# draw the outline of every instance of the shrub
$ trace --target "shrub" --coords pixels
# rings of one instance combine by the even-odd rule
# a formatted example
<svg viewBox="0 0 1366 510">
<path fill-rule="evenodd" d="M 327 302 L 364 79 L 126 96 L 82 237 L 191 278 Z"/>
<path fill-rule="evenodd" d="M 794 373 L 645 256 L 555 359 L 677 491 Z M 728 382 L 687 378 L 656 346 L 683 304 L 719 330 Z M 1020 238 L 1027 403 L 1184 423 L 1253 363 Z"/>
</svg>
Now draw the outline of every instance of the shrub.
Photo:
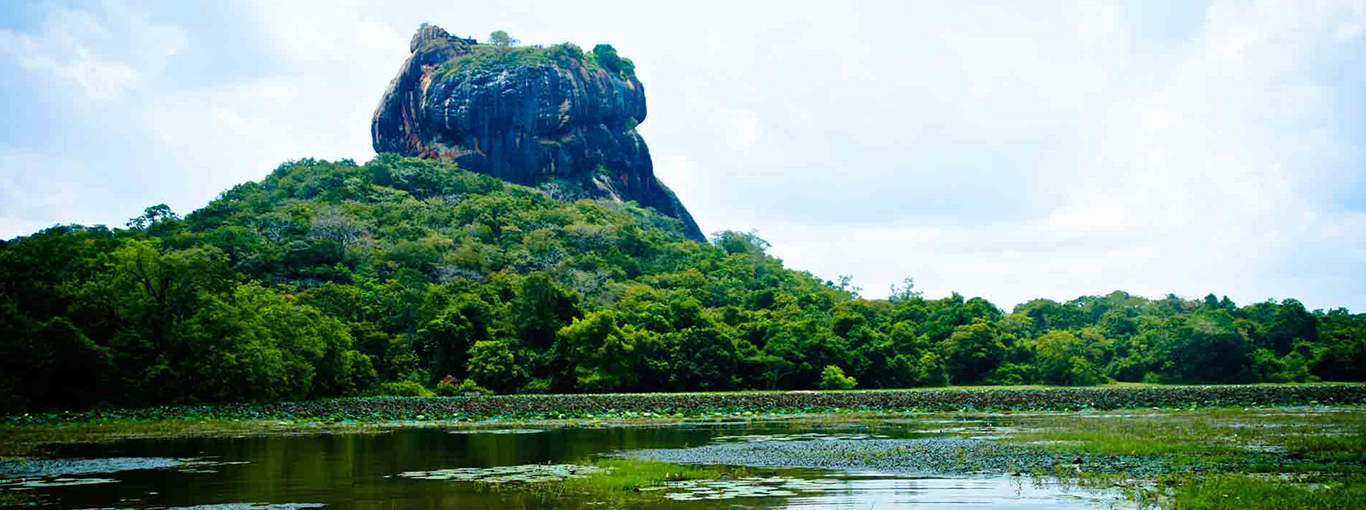
<svg viewBox="0 0 1366 510">
<path fill-rule="evenodd" d="M 630 78 L 635 76 L 633 62 L 629 59 L 620 57 L 614 47 L 608 44 L 597 44 L 592 51 L 597 63 L 607 70 L 624 78 Z"/>
<path fill-rule="evenodd" d="M 379 388 L 379 395 L 388 396 L 411 397 L 427 397 L 434 396 L 432 392 L 424 387 L 420 384 L 412 381 L 400 381 L 381 384 Z"/>
<path fill-rule="evenodd" d="M 845 375 L 842 369 L 838 366 L 830 365 L 823 370 L 820 385 L 821 389 L 827 389 L 848 390 L 857 387 L 857 382 L 855 378 Z"/>
<path fill-rule="evenodd" d="M 449 382 L 441 381 L 435 388 L 435 395 L 442 397 L 448 397 L 461 396 L 458 387 Z"/>
<path fill-rule="evenodd" d="M 464 396 L 472 394 L 483 396 L 493 395 L 495 392 L 479 386 L 471 379 L 467 378 L 459 386 L 444 381 L 438 384 L 436 390 L 436 394 L 443 397 Z"/>
<path fill-rule="evenodd" d="M 521 388 L 519 393 L 524 394 L 546 394 L 550 393 L 551 387 L 551 381 L 548 379 L 534 379 Z"/>
</svg>

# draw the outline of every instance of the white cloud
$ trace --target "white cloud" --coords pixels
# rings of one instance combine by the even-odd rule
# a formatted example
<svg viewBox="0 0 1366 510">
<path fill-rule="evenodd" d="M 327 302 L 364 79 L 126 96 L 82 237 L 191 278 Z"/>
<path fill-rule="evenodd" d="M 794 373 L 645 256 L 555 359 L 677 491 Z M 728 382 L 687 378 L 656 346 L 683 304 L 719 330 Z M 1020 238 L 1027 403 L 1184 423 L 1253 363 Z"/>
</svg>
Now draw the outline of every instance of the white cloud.
<svg viewBox="0 0 1366 510">
<path fill-rule="evenodd" d="M 727 135 L 727 139 L 732 149 L 738 152 L 745 152 L 752 148 L 759 140 L 763 131 L 760 119 L 753 111 L 742 109 L 731 110 L 720 116 L 723 129 Z"/>
<path fill-rule="evenodd" d="M 0 145 L 0 163 L 5 170 L 0 176 L 0 231 L 9 235 L 32 232 L 56 223 L 82 223 L 87 224 L 106 223 L 105 216 L 108 212 L 100 209 L 99 190 L 91 187 L 84 179 L 89 173 L 89 168 L 70 159 L 43 154 L 21 148 Z M 50 218 L 61 218 L 55 221 Z"/>
<path fill-rule="evenodd" d="M 147 74 L 160 72 L 167 59 L 184 50 L 187 44 L 187 35 L 177 27 L 150 22 L 144 15 L 130 9 L 123 3 L 110 0 L 103 3 L 104 17 L 78 10 L 51 9 L 37 34 L 27 34 L 0 28 L 0 50 L 11 55 L 25 69 L 49 76 L 66 85 L 75 85 L 83 91 L 87 99 L 101 101 L 119 97 L 131 91 L 146 79 Z"/>
<path fill-rule="evenodd" d="M 703 191 L 699 186 L 698 178 L 701 172 L 696 163 L 685 156 L 679 155 L 669 155 L 655 160 L 654 165 L 655 175 L 677 194 L 685 196 L 699 196 Z"/>
</svg>

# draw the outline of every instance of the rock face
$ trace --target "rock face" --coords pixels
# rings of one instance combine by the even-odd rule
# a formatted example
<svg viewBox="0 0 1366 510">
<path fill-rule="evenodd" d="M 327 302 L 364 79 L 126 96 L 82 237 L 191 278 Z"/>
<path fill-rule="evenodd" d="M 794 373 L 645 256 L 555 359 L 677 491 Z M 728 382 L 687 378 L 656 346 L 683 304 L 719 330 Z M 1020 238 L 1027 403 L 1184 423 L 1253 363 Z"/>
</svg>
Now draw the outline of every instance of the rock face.
<svg viewBox="0 0 1366 510">
<path fill-rule="evenodd" d="M 559 45 L 548 48 L 505 48 L 472 44 L 432 25 L 423 25 L 412 38 L 409 57 L 390 84 L 373 117 L 371 129 L 374 150 L 427 158 L 455 160 L 461 167 L 520 184 L 537 187 L 562 201 L 583 198 L 634 201 L 682 221 L 686 236 L 704 242 L 702 232 L 674 194 L 655 177 L 647 145 L 634 128 L 646 118 L 646 104 L 643 87 L 630 70 L 610 69 L 572 45 Z"/>
</svg>

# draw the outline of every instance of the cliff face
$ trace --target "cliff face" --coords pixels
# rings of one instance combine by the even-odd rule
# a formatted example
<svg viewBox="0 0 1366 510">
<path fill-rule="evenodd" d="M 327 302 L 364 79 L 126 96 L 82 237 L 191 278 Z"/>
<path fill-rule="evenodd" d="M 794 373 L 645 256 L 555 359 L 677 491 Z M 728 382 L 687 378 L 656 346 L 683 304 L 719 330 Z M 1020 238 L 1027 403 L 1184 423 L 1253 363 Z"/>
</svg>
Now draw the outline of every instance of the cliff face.
<svg viewBox="0 0 1366 510">
<path fill-rule="evenodd" d="M 647 117 L 643 86 L 631 72 L 566 44 L 545 48 L 504 48 L 469 44 L 432 25 L 425 25 L 413 36 L 409 56 L 388 88 L 373 117 L 371 131 L 375 151 L 438 159 L 453 159 L 463 168 L 542 189 L 561 200 L 586 198 L 634 201 L 682 221 L 686 235 L 698 241 L 706 240 L 693 219 L 671 191 L 655 177 L 648 148 L 634 128 Z"/>
</svg>

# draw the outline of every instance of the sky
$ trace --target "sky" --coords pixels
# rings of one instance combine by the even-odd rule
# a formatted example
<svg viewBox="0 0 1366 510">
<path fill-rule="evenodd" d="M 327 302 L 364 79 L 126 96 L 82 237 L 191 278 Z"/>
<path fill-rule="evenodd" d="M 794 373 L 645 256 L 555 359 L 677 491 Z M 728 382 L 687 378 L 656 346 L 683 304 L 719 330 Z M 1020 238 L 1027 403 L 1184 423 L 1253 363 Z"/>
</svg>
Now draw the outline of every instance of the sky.
<svg viewBox="0 0 1366 510">
<path fill-rule="evenodd" d="M 1033 297 L 1063 300 L 1121 290 L 1148 297 L 1226 295 L 1240 304 L 1293 297 L 1314 308 L 1366 309 L 1366 0 L 1165 1 L 765 2 L 520 1 L 227 0 L 213 3 L 164 0 L 0 2 L 0 238 L 14 238 L 60 223 L 121 225 L 148 206 L 163 203 L 186 214 L 235 184 L 263 178 L 283 161 L 305 158 L 370 160 L 369 120 L 385 88 L 408 54 L 408 39 L 423 21 L 482 39 L 499 28 L 529 44 L 611 44 L 633 61 L 647 91 L 649 116 L 638 128 L 651 148 L 657 175 L 677 193 L 705 232 L 756 229 L 786 265 L 830 279 L 849 274 L 867 297 L 884 297 L 890 284 L 909 277 L 926 296 L 983 296 L 1007 310 Z"/>
</svg>

